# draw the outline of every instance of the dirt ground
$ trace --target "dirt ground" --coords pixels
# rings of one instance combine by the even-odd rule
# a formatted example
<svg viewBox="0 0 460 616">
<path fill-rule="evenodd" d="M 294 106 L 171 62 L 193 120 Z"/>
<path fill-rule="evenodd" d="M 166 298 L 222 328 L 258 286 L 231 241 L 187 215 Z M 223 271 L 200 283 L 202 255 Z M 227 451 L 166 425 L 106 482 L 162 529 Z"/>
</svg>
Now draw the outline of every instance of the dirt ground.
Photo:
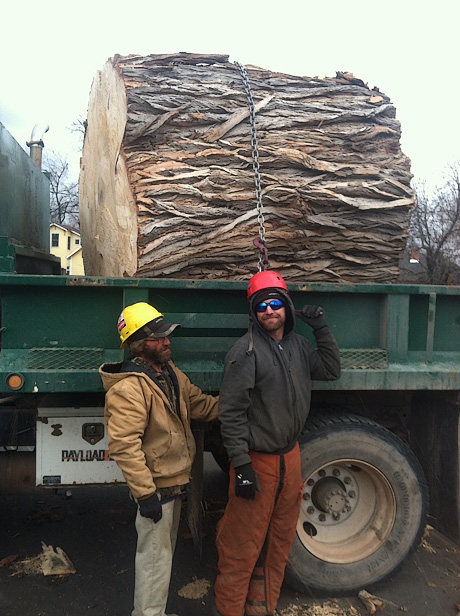
<svg viewBox="0 0 460 616">
<path fill-rule="evenodd" d="M 128 497 L 126 486 L 77 488 L 68 493 L 64 490 L 38 491 L 26 495 L 2 496 L 0 503 L 0 616 L 80 616 L 84 614 L 99 616 L 129 616 L 132 608 L 133 570 L 136 535 L 134 525 L 135 507 Z M 364 616 L 372 612 L 372 604 L 381 616 L 395 616 L 404 613 L 415 616 L 457 616 L 460 612 L 460 549 L 428 526 L 425 537 L 415 555 L 392 580 L 372 589 L 363 589 L 377 597 L 369 607 L 356 595 L 341 598 L 304 596 L 284 585 L 277 610 L 280 616 Z M 226 489 L 225 475 L 210 461 L 206 472 L 205 497 L 208 509 L 205 516 L 202 561 L 194 547 L 185 520 L 181 525 L 175 557 L 168 610 L 184 616 L 207 616 L 211 614 L 212 588 L 216 573 L 217 556 L 214 545 L 215 526 L 223 511 Z M 58 562 L 67 572 L 61 576 L 43 574 L 43 544 L 48 552 L 48 561 Z"/>
</svg>

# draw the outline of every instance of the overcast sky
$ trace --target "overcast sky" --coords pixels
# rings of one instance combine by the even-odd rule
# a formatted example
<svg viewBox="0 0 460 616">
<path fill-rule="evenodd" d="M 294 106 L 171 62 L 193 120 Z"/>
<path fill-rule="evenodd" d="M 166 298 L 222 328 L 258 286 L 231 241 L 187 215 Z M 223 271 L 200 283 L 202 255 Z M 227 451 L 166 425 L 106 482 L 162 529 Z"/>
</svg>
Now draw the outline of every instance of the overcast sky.
<svg viewBox="0 0 460 616">
<path fill-rule="evenodd" d="M 69 132 L 72 121 L 85 118 L 92 80 L 108 58 L 116 55 L 186 52 L 229 54 L 230 60 L 296 75 L 317 76 L 334 76 L 337 70 L 348 71 L 388 95 L 395 106 L 402 128 L 402 149 L 411 159 L 414 179 L 442 184 L 449 165 L 460 162 L 460 125 L 458 105 L 460 97 L 458 28 L 460 15 L 460 0 L 387 0 L 375 3 L 368 0 L 282 1 L 157 0 L 128 2 L 101 0 L 71 2 L 17 0 L 2 9 L 1 55 L 0 120 L 24 148 L 35 123 L 46 122 L 51 128 L 44 138 L 46 149 L 55 151 L 68 158 L 73 176 L 78 177 L 78 136 Z"/>
</svg>

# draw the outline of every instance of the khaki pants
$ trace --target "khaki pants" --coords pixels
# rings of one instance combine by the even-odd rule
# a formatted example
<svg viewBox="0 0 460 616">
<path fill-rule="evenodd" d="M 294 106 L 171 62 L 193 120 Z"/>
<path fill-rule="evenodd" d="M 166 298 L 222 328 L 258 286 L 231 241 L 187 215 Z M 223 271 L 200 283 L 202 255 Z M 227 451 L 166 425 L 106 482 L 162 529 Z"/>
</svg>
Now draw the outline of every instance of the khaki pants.
<svg viewBox="0 0 460 616">
<path fill-rule="evenodd" d="M 276 607 L 290 550 L 295 534 L 300 505 L 301 482 L 300 452 L 298 445 L 286 455 L 271 455 L 250 452 L 253 467 L 258 477 L 261 489 L 254 501 L 234 496 L 234 469 L 230 469 L 229 499 L 226 509 L 217 529 L 218 568 L 219 572 L 215 584 L 215 606 L 222 616 L 265 616 L 273 613 Z"/>
<path fill-rule="evenodd" d="M 164 616 L 169 590 L 173 555 L 175 548 L 180 518 L 181 506 L 181 499 L 175 499 L 162 505 L 162 518 L 158 523 L 154 523 L 152 519 L 141 516 L 138 509 L 136 520 L 137 540 L 137 547 L 135 559 L 135 575 L 134 608 L 131 616 Z"/>
</svg>

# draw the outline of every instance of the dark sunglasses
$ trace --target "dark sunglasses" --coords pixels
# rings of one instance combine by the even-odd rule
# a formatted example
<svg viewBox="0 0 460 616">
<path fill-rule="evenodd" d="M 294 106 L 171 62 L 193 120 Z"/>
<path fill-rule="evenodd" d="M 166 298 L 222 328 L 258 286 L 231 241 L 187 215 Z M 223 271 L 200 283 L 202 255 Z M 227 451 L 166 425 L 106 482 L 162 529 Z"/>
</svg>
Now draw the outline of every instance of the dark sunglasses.
<svg viewBox="0 0 460 616">
<path fill-rule="evenodd" d="M 276 311 L 280 309 L 284 306 L 283 302 L 279 300 L 272 300 L 268 302 L 262 302 L 257 305 L 256 310 L 258 313 L 262 313 L 266 311 L 268 306 L 269 307 L 274 311 Z"/>
</svg>

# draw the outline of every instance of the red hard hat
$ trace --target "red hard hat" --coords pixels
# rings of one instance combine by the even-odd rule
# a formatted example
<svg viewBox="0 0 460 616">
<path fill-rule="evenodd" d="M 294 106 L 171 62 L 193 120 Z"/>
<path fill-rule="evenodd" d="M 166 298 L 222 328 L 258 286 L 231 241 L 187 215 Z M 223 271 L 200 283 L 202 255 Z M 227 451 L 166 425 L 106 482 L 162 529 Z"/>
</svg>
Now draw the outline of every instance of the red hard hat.
<svg viewBox="0 0 460 616">
<path fill-rule="evenodd" d="M 280 288 L 288 292 L 286 283 L 280 275 L 273 271 L 263 271 L 252 276 L 248 283 L 247 292 L 248 300 L 257 292 L 269 288 Z"/>
</svg>

